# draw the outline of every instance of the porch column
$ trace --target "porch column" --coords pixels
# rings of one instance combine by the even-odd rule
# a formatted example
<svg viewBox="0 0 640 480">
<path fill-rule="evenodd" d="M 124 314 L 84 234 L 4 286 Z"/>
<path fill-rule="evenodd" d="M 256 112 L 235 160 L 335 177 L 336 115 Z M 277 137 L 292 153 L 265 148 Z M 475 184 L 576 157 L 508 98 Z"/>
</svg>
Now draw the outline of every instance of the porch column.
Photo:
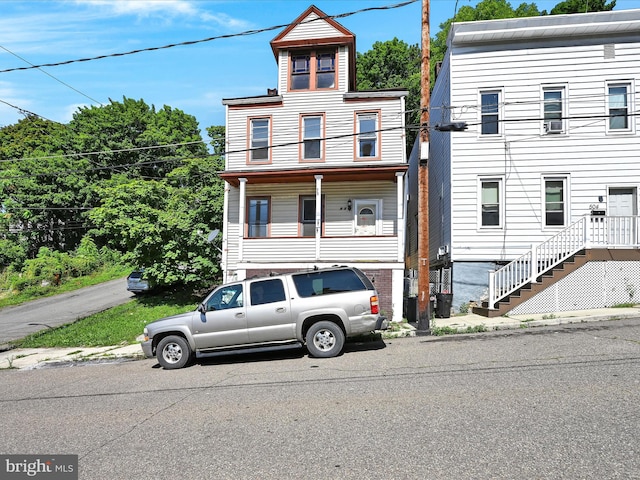
<svg viewBox="0 0 640 480">
<path fill-rule="evenodd" d="M 239 178 L 239 206 L 238 229 L 238 262 L 241 262 L 243 259 L 243 242 L 244 234 L 246 201 L 246 188 L 247 178 Z"/>
<path fill-rule="evenodd" d="M 315 175 L 315 212 L 315 247 L 316 251 L 315 256 L 316 260 L 320 260 L 320 245 L 322 229 L 322 219 L 321 215 L 322 211 L 322 183 L 323 175 Z"/>
<path fill-rule="evenodd" d="M 405 240 L 405 234 L 406 222 L 404 213 L 405 211 L 404 178 L 404 172 L 396 172 L 397 190 L 397 258 L 398 262 L 402 262 L 404 258 Z"/>
</svg>

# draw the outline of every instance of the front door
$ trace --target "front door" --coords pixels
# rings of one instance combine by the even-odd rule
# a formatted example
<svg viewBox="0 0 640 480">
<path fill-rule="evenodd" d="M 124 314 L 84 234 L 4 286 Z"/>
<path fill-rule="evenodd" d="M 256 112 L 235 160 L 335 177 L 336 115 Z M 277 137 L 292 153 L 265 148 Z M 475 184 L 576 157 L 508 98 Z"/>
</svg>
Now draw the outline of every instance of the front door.
<svg viewBox="0 0 640 480">
<path fill-rule="evenodd" d="M 377 201 L 360 200 L 356 200 L 355 207 L 355 234 L 363 236 L 373 236 L 378 234 L 378 215 L 379 209 Z"/>
<path fill-rule="evenodd" d="M 636 220 L 637 210 L 636 189 L 632 187 L 626 188 L 609 188 L 608 211 L 607 213 L 610 218 L 610 236 L 609 243 L 616 245 L 634 245 L 637 239 L 637 224 Z"/>
</svg>

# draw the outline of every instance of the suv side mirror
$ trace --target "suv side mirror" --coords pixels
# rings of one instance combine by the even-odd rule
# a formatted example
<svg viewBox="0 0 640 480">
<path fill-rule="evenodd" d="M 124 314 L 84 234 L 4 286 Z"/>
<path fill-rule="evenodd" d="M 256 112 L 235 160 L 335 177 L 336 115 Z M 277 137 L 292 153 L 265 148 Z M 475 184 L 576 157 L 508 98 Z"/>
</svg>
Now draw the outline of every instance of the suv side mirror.
<svg viewBox="0 0 640 480">
<path fill-rule="evenodd" d="M 206 309 L 204 303 L 200 303 L 197 308 L 197 311 L 201 313 L 206 313 Z"/>
</svg>

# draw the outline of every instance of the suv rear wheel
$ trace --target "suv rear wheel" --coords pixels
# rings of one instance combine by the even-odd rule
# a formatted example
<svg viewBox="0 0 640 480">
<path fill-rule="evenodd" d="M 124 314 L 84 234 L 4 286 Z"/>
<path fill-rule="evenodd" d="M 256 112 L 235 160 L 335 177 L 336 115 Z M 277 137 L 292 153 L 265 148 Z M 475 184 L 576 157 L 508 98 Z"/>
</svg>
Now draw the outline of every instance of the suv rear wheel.
<svg viewBox="0 0 640 480">
<path fill-rule="evenodd" d="M 176 369 L 181 368 L 187 365 L 191 359 L 192 353 L 187 341 L 183 337 L 172 335 L 164 338 L 159 342 L 156 353 L 157 359 L 161 366 L 165 369 Z"/>
<path fill-rule="evenodd" d="M 320 321 L 311 326 L 307 332 L 305 340 L 309 353 L 314 357 L 320 357 L 325 358 L 337 356 L 343 349 L 345 337 L 341 328 L 335 323 L 328 321 Z"/>
</svg>

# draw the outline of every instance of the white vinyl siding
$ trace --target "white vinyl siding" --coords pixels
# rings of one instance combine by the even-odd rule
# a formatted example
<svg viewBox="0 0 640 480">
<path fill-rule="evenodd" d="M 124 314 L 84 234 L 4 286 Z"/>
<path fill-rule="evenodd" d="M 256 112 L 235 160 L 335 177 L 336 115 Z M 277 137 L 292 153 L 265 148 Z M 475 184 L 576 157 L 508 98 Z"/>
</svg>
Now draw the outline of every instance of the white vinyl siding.
<svg viewBox="0 0 640 480">
<path fill-rule="evenodd" d="M 443 110 L 451 118 L 469 123 L 467 132 L 432 132 L 430 140 L 433 160 L 430 164 L 429 209 L 431 214 L 430 243 L 434 248 L 450 240 L 452 261 L 505 261 L 515 258 L 546 239 L 558 229 L 545 227 L 544 196 L 540 178 L 571 178 L 567 188 L 565 225 L 591 213 L 590 206 L 595 205 L 606 211 L 607 187 L 640 185 L 640 138 L 636 135 L 611 135 L 608 116 L 607 85 L 630 83 L 633 91 L 640 77 L 640 42 L 607 37 L 600 40 L 605 43 L 615 43 L 615 58 L 605 58 L 602 45 L 593 39 L 569 42 L 557 38 L 541 43 L 529 42 L 453 47 L 444 63 L 432 94 L 432 119 Z M 505 209 L 503 230 L 478 229 L 478 175 L 490 177 L 500 175 L 504 180 Z M 542 89 L 549 86 L 565 86 L 565 130 L 570 135 L 546 135 L 541 127 L 543 120 Z M 504 106 L 500 136 L 481 135 L 479 92 L 496 90 L 498 84 L 502 93 Z M 629 115 L 631 131 L 637 132 L 638 115 Z M 631 98 L 629 111 L 633 113 L 635 107 Z M 620 80 L 612 79 L 612 71 Z"/>
<path fill-rule="evenodd" d="M 356 157 L 354 135 L 354 119 L 357 112 L 362 110 L 362 102 L 345 102 L 342 93 L 335 91 L 290 94 L 287 98 L 286 107 L 254 107 L 250 109 L 233 111 L 233 115 L 229 115 L 226 134 L 227 144 L 227 170 L 242 170 L 247 168 L 246 147 L 247 122 L 249 118 L 269 116 L 271 128 L 270 164 L 251 164 L 257 170 L 279 168 L 299 168 L 300 158 L 300 115 L 313 114 L 318 111 L 318 105 L 324 105 L 324 133 L 326 140 L 322 142 L 325 155 L 323 167 L 353 165 Z M 378 112 L 383 131 L 379 133 L 378 156 L 375 161 L 376 165 L 388 163 L 397 164 L 405 161 L 405 136 L 402 128 L 393 129 L 388 127 L 403 125 L 403 103 L 400 99 L 394 100 L 373 100 L 367 102 L 368 111 L 374 110 Z"/>
</svg>

